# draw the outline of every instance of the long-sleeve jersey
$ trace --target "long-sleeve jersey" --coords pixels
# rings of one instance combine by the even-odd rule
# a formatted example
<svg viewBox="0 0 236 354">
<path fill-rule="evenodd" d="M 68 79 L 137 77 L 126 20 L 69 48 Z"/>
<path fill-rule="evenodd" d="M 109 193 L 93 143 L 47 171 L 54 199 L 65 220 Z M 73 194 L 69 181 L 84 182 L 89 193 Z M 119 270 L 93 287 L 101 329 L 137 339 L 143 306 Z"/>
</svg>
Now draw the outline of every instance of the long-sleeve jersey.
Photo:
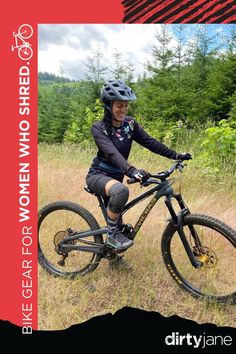
<svg viewBox="0 0 236 354">
<path fill-rule="evenodd" d="M 89 173 L 102 173 L 116 179 L 121 180 L 127 172 L 132 167 L 127 161 L 129 156 L 133 140 L 154 153 L 158 154 L 171 159 L 176 159 L 177 153 L 149 135 L 133 118 L 126 116 L 121 126 L 112 128 L 112 136 L 109 137 L 103 121 L 100 121 L 93 124 L 91 131 L 98 149 L 97 155 L 93 160 Z"/>
</svg>

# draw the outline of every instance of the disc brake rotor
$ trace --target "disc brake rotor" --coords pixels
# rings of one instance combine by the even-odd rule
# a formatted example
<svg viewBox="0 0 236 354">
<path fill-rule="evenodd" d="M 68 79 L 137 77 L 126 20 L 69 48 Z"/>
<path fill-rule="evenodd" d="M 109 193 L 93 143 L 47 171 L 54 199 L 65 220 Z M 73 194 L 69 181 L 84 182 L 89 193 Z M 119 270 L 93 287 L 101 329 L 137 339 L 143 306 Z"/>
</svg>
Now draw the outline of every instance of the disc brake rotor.
<svg viewBox="0 0 236 354">
<path fill-rule="evenodd" d="M 215 267 L 218 262 L 218 260 L 216 254 L 209 248 L 205 246 L 201 247 L 200 251 L 197 246 L 194 246 L 193 248 L 195 257 L 201 262 L 202 262 L 204 266 L 211 267 Z"/>
</svg>

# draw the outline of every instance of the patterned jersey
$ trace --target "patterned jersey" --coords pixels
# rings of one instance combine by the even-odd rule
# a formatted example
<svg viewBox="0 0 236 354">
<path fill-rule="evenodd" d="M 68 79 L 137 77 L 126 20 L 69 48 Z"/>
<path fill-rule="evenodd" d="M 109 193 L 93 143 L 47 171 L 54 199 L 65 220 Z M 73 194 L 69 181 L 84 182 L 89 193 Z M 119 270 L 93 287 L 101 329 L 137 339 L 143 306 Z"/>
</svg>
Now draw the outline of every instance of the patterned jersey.
<svg viewBox="0 0 236 354">
<path fill-rule="evenodd" d="M 155 153 L 171 159 L 175 159 L 177 154 L 174 150 L 170 149 L 159 141 L 152 137 L 131 117 L 126 116 L 123 121 L 121 127 L 112 127 L 112 134 L 111 139 L 108 135 L 103 121 L 100 121 L 93 124 L 91 131 L 98 149 L 97 155 L 93 160 L 89 173 L 102 173 L 118 180 L 122 180 L 130 167 L 132 167 L 127 161 L 131 150 L 132 142 L 135 141 L 146 148 Z"/>
</svg>

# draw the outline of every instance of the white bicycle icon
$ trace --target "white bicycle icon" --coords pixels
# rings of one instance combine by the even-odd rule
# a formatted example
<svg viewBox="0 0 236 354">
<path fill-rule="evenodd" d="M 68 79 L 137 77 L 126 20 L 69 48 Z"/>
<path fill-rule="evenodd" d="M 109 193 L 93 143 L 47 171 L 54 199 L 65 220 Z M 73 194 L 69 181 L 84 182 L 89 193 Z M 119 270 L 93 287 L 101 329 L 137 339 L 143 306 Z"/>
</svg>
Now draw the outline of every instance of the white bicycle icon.
<svg viewBox="0 0 236 354">
<path fill-rule="evenodd" d="M 18 33 L 13 32 L 13 35 L 15 39 L 15 46 L 13 45 L 11 46 L 11 50 L 14 51 L 14 49 L 18 49 L 18 56 L 23 60 L 28 60 L 32 57 L 33 53 L 33 51 L 30 43 L 24 40 L 30 38 L 33 34 L 33 29 L 30 25 L 26 24 L 24 24 L 20 26 L 18 30 Z M 21 41 L 20 43 L 18 42 Z"/>
</svg>

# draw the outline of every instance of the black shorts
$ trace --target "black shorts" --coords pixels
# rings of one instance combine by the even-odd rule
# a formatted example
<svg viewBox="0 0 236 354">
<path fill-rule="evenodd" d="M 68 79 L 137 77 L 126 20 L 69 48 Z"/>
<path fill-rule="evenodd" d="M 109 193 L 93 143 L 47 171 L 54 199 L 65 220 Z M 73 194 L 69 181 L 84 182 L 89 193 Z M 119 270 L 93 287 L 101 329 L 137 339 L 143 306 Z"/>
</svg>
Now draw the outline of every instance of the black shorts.
<svg viewBox="0 0 236 354">
<path fill-rule="evenodd" d="M 106 196 L 105 187 L 106 185 L 109 181 L 114 179 L 112 177 L 98 173 L 96 174 L 91 174 L 87 175 L 86 179 L 86 183 L 88 187 L 91 191 L 97 195 L 104 197 Z"/>
</svg>

